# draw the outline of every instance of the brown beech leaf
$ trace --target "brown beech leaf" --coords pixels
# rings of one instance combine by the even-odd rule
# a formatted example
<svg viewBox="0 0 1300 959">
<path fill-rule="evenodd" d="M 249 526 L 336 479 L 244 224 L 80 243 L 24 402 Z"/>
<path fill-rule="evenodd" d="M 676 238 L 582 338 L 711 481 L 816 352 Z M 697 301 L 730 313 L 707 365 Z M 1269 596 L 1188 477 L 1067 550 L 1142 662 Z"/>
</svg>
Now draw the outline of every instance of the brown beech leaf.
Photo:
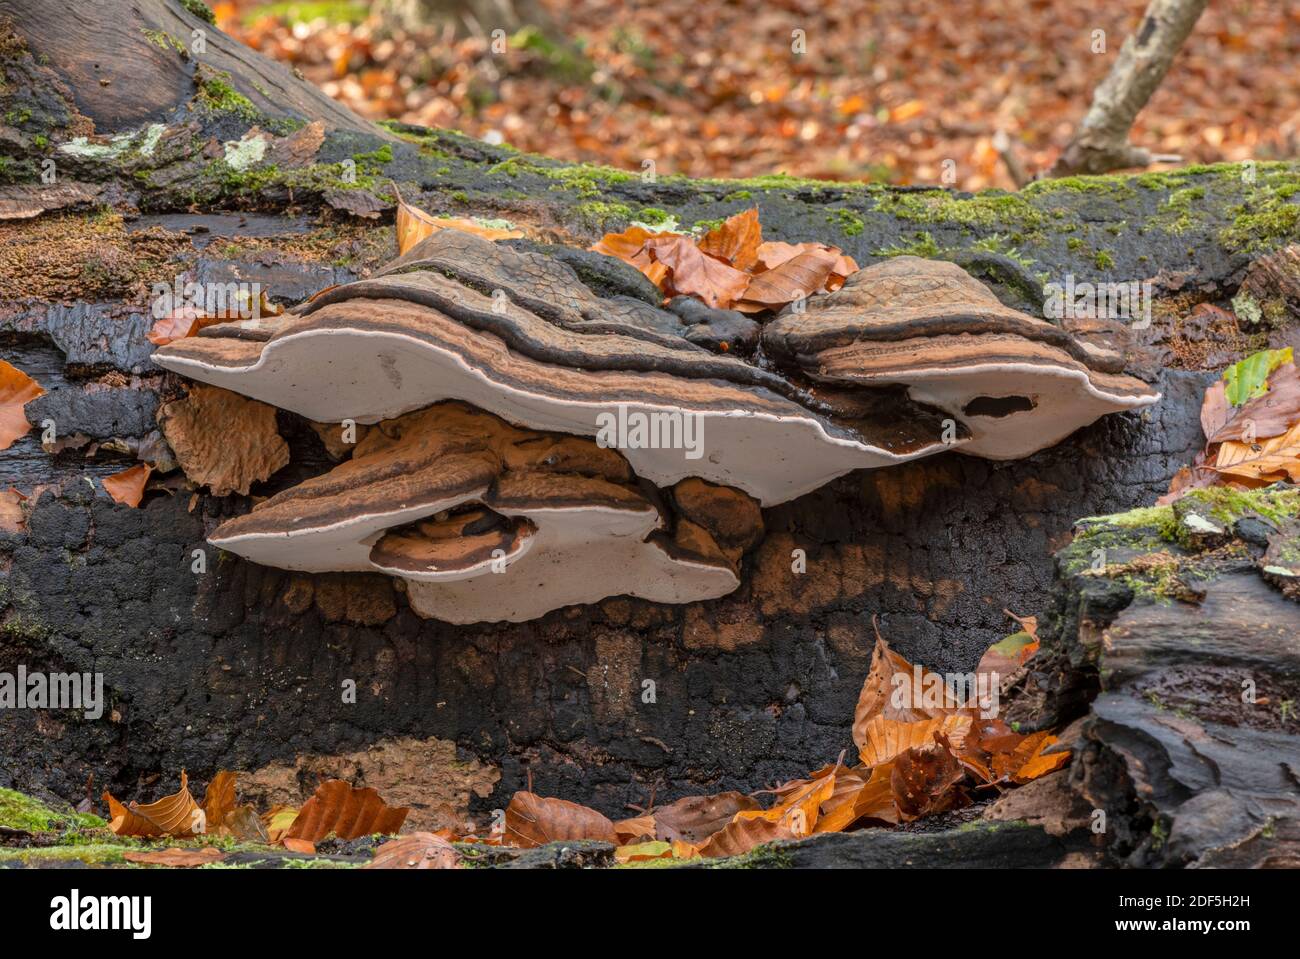
<svg viewBox="0 0 1300 959">
<path fill-rule="evenodd" d="M 738 792 L 731 791 L 709 796 L 687 796 L 671 804 L 655 809 L 656 838 L 667 841 L 683 840 L 693 844 L 701 842 L 730 822 L 738 812 L 761 808 L 758 802 L 749 796 Z"/>
<path fill-rule="evenodd" d="M 280 843 L 289 851 L 297 853 L 311 855 L 316 853 L 316 846 L 314 842 L 306 839 L 297 838 L 289 836 L 285 836 Z"/>
<path fill-rule="evenodd" d="M 839 832 L 862 820 L 896 824 L 899 820 L 891 786 L 892 762 L 870 768 L 861 766 L 841 772 L 837 778 L 835 789 L 830 798 L 824 803 L 814 833 Z"/>
<path fill-rule="evenodd" d="M 1267 485 L 1273 482 L 1289 480 L 1293 482 L 1300 481 L 1300 421 L 1283 434 L 1267 439 L 1261 439 L 1252 445 L 1227 439 L 1220 445 L 1213 467 L 1215 471 Z"/>
<path fill-rule="evenodd" d="M 654 839 L 656 835 L 656 824 L 654 815 L 644 815 L 637 817 L 625 819 L 613 822 L 615 834 L 620 844 L 628 844 L 644 839 Z"/>
<path fill-rule="evenodd" d="M 188 790 L 187 774 L 182 770 L 178 792 L 149 804 L 124 806 L 107 791 L 102 796 L 109 807 L 109 828 L 118 835 L 148 838 L 165 835 L 177 837 L 188 837 L 193 835 L 193 830 L 200 818 L 195 815 L 200 808 Z"/>
<path fill-rule="evenodd" d="M 524 233 L 519 230 L 485 226 L 471 219 L 434 217 L 417 207 L 402 200 L 399 195 L 396 216 L 396 233 L 399 256 L 434 233 L 449 228 L 476 235 L 492 241 L 524 237 Z"/>
<path fill-rule="evenodd" d="M 639 226 L 633 226 L 620 233 L 609 233 L 588 249 L 592 251 L 615 257 L 624 261 L 637 268 L 662 291 L 669 271 L 667 266 L 654 260 L 645 245 L 649 239 L 675 237 L 683 235 L 669 232 L 656 233 Z"/>
<path fill-rule="evenodd" d="M 860 749 L 860 760 L 867 767 L 890 762 L 904 751 L 934 747 L 934 733 L 942 733 L 950 738 L 959 748 L 964 742 L 973 720 L 968 716 L 952 715 L 915 722 L 900 722 L 879 714 L 869 721 L 863 729 L 864 742 Z"/>
<path fill-rule="evenodd" d="M 252 805 L 247 804 L 230 809 L 225 815 L 218 834 L 230 836 L 241 841 L 270 843 L 271 839 L 266 828 Z"/>
<path fill-rule="evenodd" d="M 17 533 L 23 532 L 26 527 L 26 515 L 23 505 L 29 498 L 14 487 L 10 487 L 7 491 L 0 491 L 0 532 Z"/>
<path fill-rule="evenodd" d="M 905 751 L 894 760 L 891 776 L 891 787 L 898 812 L 903 819 L 909 821 L 950 808 L 955 798 L 953 787 L 965 777 L 965 769 L 941 739 L 937 748 L 913 749 Z"/>
<path fill-rule="evenodd" d="M 0 450 L 8 449 L 13 443 L 27 434 L 31 427 L 26 418 L 23 407 L 28 402 L 44 394 L 45 390 L 25 373 L 7 362 L 0 360 Z"/>
<path fill-rule="evenodd" d="M 505 843 L 524 848 L 531 848 L 555 841 L 589 839 L 619 843 L 613 823 L 598 811 L 565 800 L 541 797 L 529 791 L 518 791 L 512 798 L 505 811 Z"/>
<path fill-rule="evenodd" d="M 811 835 L 819 818 L 822 805 L 832 797 L 840 770 L 838 766 L 831 767 L 830 771 L 807 782 L 792 792 L 779 804 L 767 810 L 747 810 L 738 812 L 733 822 L 755 819 L 762 819 L 782 825 L 795 838 Z"/>
<path fill-rule="evenodd" d="M 790 831 L 789 824 L 758 818 L 734 820 L 695 848 L 698 855 L 709 858 L 727 857 L 744 854 L 759 845 L 777 840 L 799 838 Z"/>
<path fill-rule="evenodd" d="M 920 683 L 915 682 L 919 671 L 902 656 L 891 649 L 877 630 L 871 665 L 856 707 L 852 731 L 854 743 L 861 749 L 865 742 L 864 736 L 867 723 L 878 714 L 902 722 L 913 722 L 953 714 L 968 714 L 972 713 L 944 683 L 943 677 L 923 668 L 919 669 Z"/>
<path fill-rule="evenodd" d="M 460 855 L 452 844 L 445 838 L 428 831 L 421 831 L 408 834 L 385 843 L 376 850 L 371 862 L 362 868 L 368 869 L 460 869 Z"/>
<path fill-rule="evenodd" d="M 654 260 L 668 268 L 669 274 L 661 286 L 666 295 L 690 295 L 715 308 L 728 308 L 745 293 L 751 279 L 749 275 L 703 253 L 689 236 L 669 236 L 648 239 L 644 245 Z"/>
<path fill-rule="evenodd" d="M 205 792 L 202 806 L 205 815 L 207 832 L 212 832 L 224 826 L 227 816 L 235 807 L 237 773 L 223 770 L 218 772 L 209 783 Z"/>
<path fill-rule="evenodd" d="M 802 253 L 769 270 L 756 275 L 733 307 L 743 312 L 757 312 L 762 310 L 777 309 L 798 299 L 807 297 L 823 289 L 838 260 L 838 256 L 825 248 L 816 248 Z"/>
<path fill-rule="evenodd" d="M 841 285 L 846 278 L 859 269 L 855 260 L 842 252 L 839 248 L 819 243 L 803 243 L 793 244 L 776 241 L 762 243 L 759 247 L 756 268 L 750 272 L 758 273 L 773 269 L 798 256 L 813 251 L 825 251 L 836 255 L 836 260 L 830 275 L 835 284 L 828 283 L 826 289 L 831 290 Z"/>
<path fill-rule="evenodd" d="M 138 507 L 144 495 L 146 485 L 152 473 L 152 468 L 149 464 L 139 463 L 123 471 L 109 475 L 102 480 L 103 488 L 115 502 L 134 508 Z"/>
<path fill-rule="evenodd" d="M 146 335 L 148 340 L 158 346 L 164 346 L 178 340 L 197 335 L 204 327 L 228 321 L 229 318 L 208 314 L 192 305 L 186 304 L 173 311 L 166 316 L 157 319 Z"/>
<path fill-rule="evenodd" d="M 762 231 L 757 207 L 734 215 L 706 234 L 699 241 L 699 249 L 708 255 L 721 260 L 738 270 L 750 272 L 757 263 Z"/>
<path fill-rule="evenodd" d="M 344 780 L 331 779 L 321 783 L 312 797 L 303 805 L 284 838 L 318 842 L 331 834 L 342 840 L 349 840 L 372 834 L 394 835 L 399 831 L 409 812 L 407 807 L 388 807 L 373 788 L 356 789 Z"/>
<path fill-rule="evenodd" d="M 158 409 L 157 420 L 185 475 L 196 484 L 208 486 L 216 496 L 235 492 L 247 496 L 252 483 L 266 479 L 289 462 L 289 448 L 278 433 L 275 408 L 221 388 L 192 384 L 186 397 L 166 403 Z"/>
<path fill-rule="evenodd" d="M 991 769 L 997 779 L 1023 783 L 1060 768 L 1069 761 L 1071 754 L 1069 750 L 1043 755 L 1045 750 L 1058 742 L 1057 738 L 1046 730 L 1024 735 L 1012 750 L 997 753 L 992 756 Z"/>
<path fill-rule="evenodd" d="M 1250 400 L 1234 410 L 1229 407 L 1229 417 L 1216 429 L 1207 433 L 1207 445 L 1233 440 L 1239 442 L 1251 437 L 1261 440 L 1285 434 L 1300 418 L 1300 372 L 1293 363 L 1286 363 L 1275 369 L 1267 378 L 1267 391 L 1260 396 Z M 1226 395 L 1222 403 L 1227 404 L 1225 382 L 1220 380 L 1208 388 L 1202 409 L 1203 430 L 1207 424 L 1207 407 L 1214 405 L 1208 416 L 1210 426 L 1214 426 L 1218 401 L 1217 392 Z"/>
<path fill-rule="evenodd" d="M 224 861 L 227 855 L 214 847 L 206 847 L 202 849 L 193 849 L 171 848 L 147 852 L 129 851 L 122 854 L 125 861 L 141 864 L 172 867 L 194 867 Z"/>
</svg>

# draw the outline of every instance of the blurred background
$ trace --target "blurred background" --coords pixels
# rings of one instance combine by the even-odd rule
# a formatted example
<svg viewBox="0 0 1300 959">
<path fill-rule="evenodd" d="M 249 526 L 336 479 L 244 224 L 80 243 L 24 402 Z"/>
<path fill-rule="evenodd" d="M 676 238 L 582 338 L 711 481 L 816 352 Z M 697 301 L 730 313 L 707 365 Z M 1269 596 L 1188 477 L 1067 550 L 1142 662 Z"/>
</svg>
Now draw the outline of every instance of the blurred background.
<svg viewBox="0 0 1300 959">
<path fill-rule="evenodd" d="M 1124 40 L 1137 24 L 1148 0 L 830 0 L 654 0 L 382 0 L 378 3 L 221 1 L 212 4 L 221 29 L 289 65 L 364 116 L 447 128 L 565 160 L 601 163 L 633 170 L 652 157 L 660 173 L 741 178 L 775 172 L 832 179 L 937 184 L 944 159 L 956 160 L 961 189 L 1015 186 L 994 136 L 1004 130 L 1017 159 L 1029 173 L 1046 169 L 1065 145 Z M 1213 0 L 1133 131 L 1132 142 L 1191 162 L 1284 159 L 1300 154 L 1300 4 L 1292 0 Z M 1105 31 L 1105 53 L 1093 53 L 1098 30 Z M 796 31 L 802 31 L 803 53 L 795 53 Z"/>
</svg>

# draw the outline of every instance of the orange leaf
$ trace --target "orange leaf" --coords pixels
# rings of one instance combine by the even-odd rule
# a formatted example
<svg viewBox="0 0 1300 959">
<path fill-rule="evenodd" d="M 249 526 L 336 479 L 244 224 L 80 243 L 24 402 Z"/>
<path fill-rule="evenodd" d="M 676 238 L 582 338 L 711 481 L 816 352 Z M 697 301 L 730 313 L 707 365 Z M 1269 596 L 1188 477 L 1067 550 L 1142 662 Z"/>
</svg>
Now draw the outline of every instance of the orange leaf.
<svg viewBox="0 0 1300 959">
<path fill-rule="evenodd" d="M 314 843 L 331 834 L 342 840 L 349 840 L 372 834 L 397 834 L 410 811 L 407 807 L 396 808 L 387 806 L 373 788 L 356 789 L 344 780 L 333 779 L 322 782 L 314 794 L 302 807 L 292 825 L 285 834 L 285 839 L 304 839 Z"/>
<path fill-rule="evenodd" d="M 916 749 L 907 750 L 895 759 L 890 780 L 896 806 L 901 817 L 908 821 L 950 808 L 955 799 L 953 787 L 965 777 L 965 769 L 945 744 L 940 743 L 940 748 Z"/>
<path fill-rule="evenodd" d="M 142 852 L 138 851 L 124 852 L 123 857 L 125 861 L 141 864 L 174 867 L 194 867 L 226 860 L 226 854 L 214 847 L 206 847 L 202 849 L 169 848 L 162 850 Z"/>
<path fill-rule="evenodd" d="M 226 771 L 219 771 L 208 785 L 202 806 L 205 814 L 207 831 L 211 832 L 224 826 L 227 815 L 235 808 L 235 789 L 237 773 Z"/>
<path fill-rule="evenodd" d="M 376 850 L 371 862 L 362 868 L 369 869 L 459 869 L 460 854 L 446 838 L 426 831 L 412 833 L 385 843 Z"/>
<path fill-rule="evenodd" d="M 22 504 L 29 498 L 14 487 L 0 493 L 0 531 L 12 533 L 20 533 L 25 529 L 26 523 L 25 511 Z"/>
<path fill-rule="evenodd" d="M 665 282 L 664 292 L 668 295 L 681 294 L 693 296 L 712 307 L 727 308 L 744 294 L 751 278 L 746 274 L 718 260 L 703 254 L 690 237 L 671 236 L 648 239 L 645 245 L 653 259 L 667 267 L 670 273 Z"/>
<path fill-rule="evenodd" d="M 607 817 L 593 809 L 560 799 L 544 798 L 528 791 L 521 791 L 514 794 L 505 811 L 506 840 L 509 844 L 530 849 L 554 841 L 588 839 L 618 842 L 613 823 Z"/>
<path fill-rule="evenodd" d="M 434 233 L 449 228 L 477 235 L 492 241 L 523 237 L 524 233 L 520 230 L 499 228 L 482 225 L 471 219 L 457 218 L 437 218 L 402 200 L 399 195 L 396 217 L 396 230 L 399 255 L 404 254 L 418 243 Z"/>
<path fill-rule="evenodd" d="M 969 716 L 951 715 L 915 722 L 901 722 L 879 715 L 871 719 L 865 726 L 862 733 L 864 741 L 860 749 L 860 762 L 869 767 L 889 762 L 906 750 L 933 748 L 935 733 L 941 733 L 952 738 L 959 748 L 964 742 L 972 721 Z"/>
<path fill-rule="evenodd" d="M 762 230 L 757 207 L 734 215 L 702 237 L 698 245 L 702 252 L 725 262 L 736 269 L 748 272 L 757 262 Z"/>
<path fill-rule="evenodd" d="M 669 805 L 655 809 L 656 838 L 668 841 L 684 840 L 691 843 L 701 842 L 724 827 L 741 811 L 761 808 L 752 797 L 741 793 L 730 791 L 710 796 L 687 796 Z"/>
<path fill-rule="evenodd" d="M 779 308 L 798 299 L 807 297 L 824 288 L 838 260 L 837 255 L 824 248 L 817 248 L 802 253 L 774 268 L 756 275 L 735 308 L 747 312 Z"/>
<path fill-rule="evenodd" d="M 105 490 L 115 502 L 134 508 L 138 507 L 144 495 L 145 487 L 152 472 L 152 467 L 148 464 L 137 464 L 125 470 L 106 477 L 102 481 Z"/>
<path fill-rule="evenodd" d="M 143 837 L 167 835 L 179 837 L 189 837 L 198 820 L 196 814 L 199 808 L 188 789 L 187 774 L 182 770 L 178 792 L 149 804 L 125 806 L 107 792 L 102 795 L 110 808 L 109 827 L 116 835 Z"/>
<path fill-rule="evenodd" d="M 186 305 L 157 320 L 146 335 L 148 340 L 158 346 L 164 346 L 175 341 L 196 335 L 202 328 L 226 321 L 223 317 L 209 315 L 192 305 Z"/>
<path fill-rule="evenodd" d="M 638 817 L 621 820 L 614 823 L 614 830 L 619 842 L 626 844 L 643 838 L 654 839 L 656 835 L 655 817 L 651 814 Z"/>
<path fill-rule="evenodd" d="M 34 380 L 7 362 L 0 360 L 0 450 L 7 449 L 16 441 L 27 434 L 31 427 L 26 418 L 23 408 L 26 403 L 44 394 L 45 390 Z"/>
<path fill-rule="evenodd" d="M 289 851 L 304 854 L 314 854 L 316 851 L 315 843 L 309 840 L 285 836 L 281 841 L 282 845 Z"/>
<path fill-rule="evenodd" d="M 920 683 L 916 681 L 918 670 L 902 656 L 891 650 L 877 629 L 875 646 L 868 676 L 864 683 L 855 712 L 852 734 L 854 743 L 861 749 L 865 742 L 865 730 L 868 722 L 877 715 L 904 722 L 912 722 L 948 715 L 970 713 L 945 684 L 942 676 L 923 669 L 919 669 Z"/>
</svg>

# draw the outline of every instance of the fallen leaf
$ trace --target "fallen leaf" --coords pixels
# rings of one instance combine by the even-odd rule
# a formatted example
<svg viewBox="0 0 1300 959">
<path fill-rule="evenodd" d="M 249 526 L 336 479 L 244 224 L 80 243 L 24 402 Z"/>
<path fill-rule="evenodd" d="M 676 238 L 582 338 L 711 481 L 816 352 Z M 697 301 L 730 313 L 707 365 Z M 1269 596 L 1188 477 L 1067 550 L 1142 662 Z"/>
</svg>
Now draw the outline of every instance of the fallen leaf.
<svg viewBox="0 0 1300 959">
<path fill-rule="evenodd" d="M 252 483 L 264 480 L 289 463 L 289 448 L 278 433 L 275 408 L 221 388 L 192 384 L 186 397 L 166 403 L 158 409 L 157 420 L 185 475 L 196 484 L 209 486 L 214 495 L 226 495 L 233 492 L 248 495 Z"/>
<path fill-rule="evenodd" d="M 668 268 L 669 274 L 660 286 L 666 295 L 690 295 L 715 308 L 728 308 L 745 293 L 751 279 L 749 275 L 703 253 L 689 236 L 669 236 L 648 239 L 644 245 L 654 260 Z"/>
<path fill-rule="evenodd" d="M 1270 374 L 1279 366 L 1293 362 L 1293 352 L 1291 347 L 1280 349 L 1272 349 L 1259 352 L 1231 366 L 1224 372 L 1223 377 L 1226 384 L 1226 397 L 1231 406 L 1241 406 L 1249 400 L 1262 396 L 1268 387 L 1267 381 Z"/>
<path fill-rule="evenodd" d="M 642 843 L 620 846 L 615 851 L 616 862 L 622 863 L 648 861 L 675 857 L 673 844 L 661 841 L 650 841 Z"/>
<path fill-rule="evenodd" d="M 149 852 L 127 851 L 122 855 L 125 861 L 141 864 L 172 867 L 194 867 L 224 861 L 227 855 L 214 847 L 206 847 L 202 849 L 193 849 L 171 848 Z"/>
<path fill-rule="evenodd" d="M 396 231 L 399 256 L 404 254 L 421 241 L 442 229 L 454 229 L 473 234 L 493 241 L 503 239 L 521 238 L 525 233 L 516 229 L 483 225 L 472 219 L 435 217 L 399 198 L 396 216 Z"/>
<path fill-rule="evenodd" d="M 292 825 L 284 835 L 284 839 L 300 839 L 315 843 L 332 834 L 342 841 L 373 834 L 393 835 L 399 831 L 409 812 L 407 807 L 396 808 L 387 806 L 374 788 L 357 789 L 344 780 L 332 779 L 321 783 L 314 794 L 302 807 Z"/>
<path fill-rule="evenodd" d="M 230 810 L 224 817 L 219 833 L 242 841 L 271 843 L 271 839 L 267 829 L 252 806 L 247 804 Z M 284 829 L 291 825 L 291 821 L 284 824 Z"/>
<path fill-rule="evenodd" d="M 1249 445 L 1234 441 L 1225 441 L 1220 445 L 1213 469 L 1219 473 L 1242 477 L 1266 484 L 1281 480 L 1300 481 L 1300 422 L 1296 422 L 1286 434 Z"/>
<path fill-rule="evenodd" d="M 26 525 L 26 517 L 25 510 L 22 504 L 29 498 L 14 487 L 4 491 L 0 491 L 0 531 L 11 533 L 21 533 L 25 531 Z"/>
<path fill-rule="evenodd" d="M 529 791 L 520 791 L 515 793 L 505 811 L 505 837 L 508 844 L 524 848 L 532 848 L 556 841 L 590 839 L 618 843 L 613 822 L 597 811 L 565 800 L 541 797 Z"/>
<path fill-rule="evenodd" d="M 709 796 L 690 796 L 682 798 L 671 804 L 654 810 L 656 838 L 667 841 L 684 840 L 693 844 L 701 842 L 730 822 L 738 812 L 761 808 L 758 802 L 749 796 L 738 792 L 731 791 Z"/>
<path fill-rule="evenodd" d="M 148 340 L 158 346 L 164 346 L 176 341 L 196 335 L 203 327 L 229 321 L 221 316 L 210 315 L 191 305 L 185 305 L 158 319 L 146 334 Z"/>
<path fill-rule="evenodd" d="M 8 449 L 13 443 L 28 433 L 31 427 L 26 418 L 23 407 L 28 402 L 44 394 L 45 390 L 32 378 L 6 361 L 0 360 L 0 450 Z"/>
<path fill-rule="evenodd" d="M 445 838 L 428 831 L 421 831 L 408 834 L 385 843 L 376 850 L 371 862 L 365 865 L 364 869 L 460 869 L 460 855 L 452 844 Z"/>
<path fill-rule="evenodd" d="M 615 257 L 637 268 L 661 290 L 669 271 L 667 266 L 654 260 L 646 247 L 646 243 L 649 239 L 682 236 L 681 234 L 666 232 L 652 232 L 640 226 L 633 226 L 620 233 L 606 233 L 601 240 L 591 246 L 588 250 Z"/>
<path fill-rule="evenodd" d="M 205 814 L 207 831 L 211 832 L 224 826 L 227 816 L 235 808 L 237 772 L 219 771 L 213 778 L 206 789 L 202 806 Z"/>
<path fill-rule="evenodd" d="M 616 837 L 620 843 L 625 844 L 641 839 L 653 839 L 656 835 L 656 824 L 654 815 L 644 815 L 639 817 L 631 818 L 618 821 L 613 824 Z"/>
<path fill-rule="evenodd" d="M 193 829 L 198 820 L 199 807 L 188 790 L 187 774 L 183 770 L 180 779 L 180 787 L 177 793 L 142 806 L 122 804 L 105 790 L 103 797 L 109 808 L 109 829 L 118 835 L 147 838 L 165 835 L 177 837 L 188 837 L 193 835 Z"/>
<path fill-rule="evenodd" d="M 868 767 L 890 762 L 905 751 L 933 747 L 935 733 L 942 733 L 951 738 L 960 749 L 973 722 L 969 716 L 952 715 L 916 722 L 901 722 L 879 715 L 872 718 L 864 727 L 862 733 L 864 741 L 859 752 L 861 762 Z"/>
<path fill-rule="evenodd" d="M 281 844 L 289 851 L 302 854 L 314 855 L 316 851 L 316 847 L 314 842 L 309 840 L 288 836 L 281 839 Z"/>
<path fill-rule="evenodd" d="M 298 817 L 299 810 L 293 807 L 281 806 L 275 806 L 261 817 L 268 839 L 272 843 L 280 843 Z"/>
<path fill-rule="evenodd" d="M 871 665 L 856 707 L 852 730 L 853 742 L 861 749 L 865 742 L 864 736 L 867 724 L 877 715 L 904 722 L 913 722 L 961 712 L 969 712 L 944 682 L 942 676 L 914 666 L 888 646 L 877 627 Z"/>
<path fill-rule="evenodd" d="M 945 743 L 940 741 L 937 748 L 911 749 L 904 752 L 895 759 L 891 774 L 891 786 L 895 804 L 901 817 L 908 821 L 950 808 L 955 800 L 952 788 L 964 778 L 966 771 Z"/>
<path fill-rule="evenodd" d="M 743 312 L 753 312 L 778 309 L 796 300 L 807 297 L 823 289 L 838 260 L 838 256 L 828 250 L 819 248 L 806 251 L 754 277 L 733 307 Z"/>
<path fill-rule="evenodd" d="M 151 465 L 140 463 L 120 472 L 109 475 L 102 480 L 103 488 L 114 501 L 132 508 L 138 507 L 144 495 L 146 485 L 153 471 Z"/>
<path fill-rule="evenodd" d="M 1228 418 L 1213 431 L 1207 434 L 1207 446 L 1230 440 L 1263 439 L 1281 435 L 1300 419 L 1300 372 L 1292 362 L 1280 366 L 1268 376 L 1266 392 L 1235 409 L 1225 408 Z M 1226 384 L 1221 380 L 1215 382 L 1207 391 L 1202 408 L 1202 426 L 1213 425 L 1218 413 L 1214 408 L 1207 414 L 1206 407 L 1219 403 L 1217 396 L 1226 394 Z"/>
<path fill-rule="evenodd" d="M 762 231 L 757 207 L 732 216 L 703 236 L 698 245 L 700 250 L 708 255 L 721 260 L 738 270 L 750 272 L 757 262 Z"/>
</svg>

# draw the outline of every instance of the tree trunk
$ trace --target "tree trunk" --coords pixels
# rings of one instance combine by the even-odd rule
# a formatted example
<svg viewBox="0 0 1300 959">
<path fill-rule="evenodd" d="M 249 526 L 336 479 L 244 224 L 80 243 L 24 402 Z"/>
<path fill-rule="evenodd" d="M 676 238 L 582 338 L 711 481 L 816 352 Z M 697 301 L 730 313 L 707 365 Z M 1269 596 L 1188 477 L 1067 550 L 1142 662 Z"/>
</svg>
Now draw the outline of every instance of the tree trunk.
<svg viewBox="0 0 1300 959">
<path fill-rule="evenodd" d="M 1154 162 L 1175 162 L 1179 157 L 1156 155 L 1129 142 L 1129 133 L 1138 114 L 1159 86 L 1178 52 L 1208 4 L 1208 0 L 1152 0 L 1142 18 L 1138 31 L 1126 39 L 1111 70 L 1095 91 L 1093 101 L 1075 135 L 1051 170 L 1051 176 L 1062 176 L 1078 173 L 1098 174 L 1126 168 L 1145 167 Z"/>
<path fill-rule="evenodd" d="M 864 265 L 903 250 L 958 260 L 1012 304 L 1037 312 L 1043 280 L 1160 279 L 1179 303 L 1231 294 L 1254 250 L 1284 244 L 1297 170 L 1280 164 L 1251 174 L 1229 167 L 1146 178 L 1040 184 L 1020 194 L 975 195 L 770 178 L 747 182 L 694 181 L 661 174 L 561 165 L 437 130 L 371 126 L 169 2 L 123 0 L 91 7 L 0 0 L 14 22 L 0 41 L 7 185 L 0 190 L 4 248 L 22 265 L 0 283 L 0 356 L 39 379 L 58 415 L 88 442 L 49 455 L 35 430 L 0 456 L 0 482 L 32 496 L 21 523 L 0 533 L 0 667 L 102 671 L 110 704 L 101 720 L 29 712 L 5 721 L 0 784 L 80 799 L 87 782 L 131 793 L 147 778 L 188 768 L 196 784 L 222 767 L 247 771 L 248 788 L 295 802 L 324 773 L 414 790 L 422 798 L 411 823 L 435 826 L 500 807 L 531 770 L 535 789 L 621 814 L 626 804 L 721 789 L 753 789 L 815 769 L 848 745 L 854 703 L 871 658 L 873 613 L 902 654 L 938 669 L 968 669 L 1007 628 L 1002 609 L 1029 614 L 1053 602 L 1052 557 L 1077 519 L 1149 503 L 1202 443 L 1196 414 L 1207 375 L 1190 368 L 1159 373 L 1164 402 L 1144 415 L 1115 415 L 1024 461 L 997 463 L 952 455 L 846 476 L 801 499 L 763 511 L 768 537 L 746 560 L 739 591 L 720 600 L 677 607 L 617 598 L 514 625 L 453 626 L 416 617 L 386 577 L 293 574 L 214 554 L 199 575 L 190 558 L 217 522 L 249 508 L 248 498 L 176 491 L 131 509 L 111 503 L 96 484 L 131 463 L 157 405 L 182 387 L 149 364 L 147 291 L 153 282 L 199 277 L 260 282 L 285 304 L 365 274 L 393 256 L 391 183 L 429 212 L 509 218 L 554 243 L 580 247 L 633 219 L 670 215 L 686 226 L 758 206 L 767 239 L 834 242 Z M 327 452 L 306 420 L 279 412 L 291 464 L 253 492 L 268 496 L 328 467 Z M 1149 375 L 1181 345 L 1162 310 L 1136 355 Z M 181 32 L 206 28 L 208 59 L 147 39 L 143 29 Z M 1193 213 L 1174 222 L 1169 197 L 1192 189 L 1204 194 Z M 1087 679 L 1072 698 L 1053 707 L 1064 720 L 1088 711 Z M 790 576 L 792 549 L 807 551 L 809 576 Z M 1076 848 L 1053 840 L 1043 845 L 1058 859 Z M 641 702 L 643 680 L 656 681 L 655 703 Z M 42 182 L 43 160 L 54 160 L 55 183 Z M 348 682 L 360 692 L 354 704 L 339 695 Z"/>
</svg>

